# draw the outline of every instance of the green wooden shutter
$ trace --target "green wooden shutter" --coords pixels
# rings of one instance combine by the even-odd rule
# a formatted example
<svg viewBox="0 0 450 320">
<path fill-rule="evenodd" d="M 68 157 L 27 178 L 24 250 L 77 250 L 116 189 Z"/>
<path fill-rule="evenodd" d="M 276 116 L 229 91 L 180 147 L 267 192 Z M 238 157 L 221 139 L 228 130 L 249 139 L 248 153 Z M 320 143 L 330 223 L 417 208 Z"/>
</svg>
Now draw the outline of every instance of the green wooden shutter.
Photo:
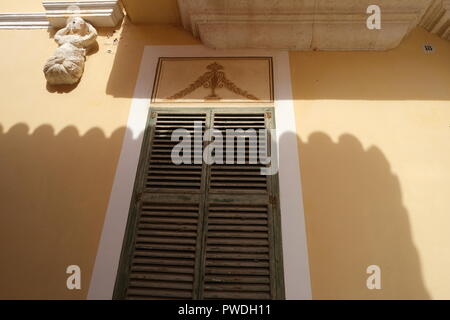
<svg viewBox="0 0 450 320">
<path fill-rule="evenodd" d="M 284 289 L 281 253 L 281 237 L 277 193 L 277 176 L 262 176 L 260 172 L 261 164 L 248 164 L 248 157 L 252 150 L 247 142 L 245 149 L 246 164 L 180 165 L 173 164 L 170 157 L 173 146 L 178 143 L 170 141 L 172 130 L 182 127 L 192 132 L 194 121 L 202 121 L 204 129 L 212 127 L 224 133 L 228 129 L 269 129 L 273 127 L 273 108 L 183 109 L 164 108 L 152 111 L 146 131 L 130 214 L 115 291 L 115 298 L 184 299 L 284 299 Z M 201 153 L 193 155 L 201 158 Z"/>
<path fill-rule="evenodd" d="M 245 164 L 214 164 L 208 167 L 208 175 L 204 243 L 201 275 L 200 299 L 283 299 L 283 284 L 280 240 L 274 234 L 279 233 L 278 210 L 274 181 L 274 176 L 260 175 L 261 164 L 249 164 L 249 156 L 253 151 L 251 142 L 248 138 L 245 147 Z M 233 112 L 212 111 L 212 127 L 222 132 L 224 137 L 227 129 L 254 129 L 256 133 L 265 128 L 265 134 L 257 138 L 269 139 L 269 129 L 273 127 L 273 112 L 269 109 L 263 112 L 259 109 L 241 109 Z M 234 150 L 237 150 L 237 140 L 234 141 Z M 236 136 L 246 137 L 244 133 Z"/>
<path fill-rule="evenodd" d="M 137 175 L 127 231 L 122 253 L 115 293 L 115 298 L 140 299 L 193 299 L 197 297 L 196 276 L 199 263 L 201 233 L 203 221 L 206 164 L 175 165 L 171 159 L 172 148 L 179 142 L 171 141 L 172 130 L 183 128 L 193 133 L 194 121 L 201 121 L 203 129 L 209 121 L 209 113 L 187 110 L 183 112 L 151 112 L 143 143 L 142 152 Z"/>
</svg>

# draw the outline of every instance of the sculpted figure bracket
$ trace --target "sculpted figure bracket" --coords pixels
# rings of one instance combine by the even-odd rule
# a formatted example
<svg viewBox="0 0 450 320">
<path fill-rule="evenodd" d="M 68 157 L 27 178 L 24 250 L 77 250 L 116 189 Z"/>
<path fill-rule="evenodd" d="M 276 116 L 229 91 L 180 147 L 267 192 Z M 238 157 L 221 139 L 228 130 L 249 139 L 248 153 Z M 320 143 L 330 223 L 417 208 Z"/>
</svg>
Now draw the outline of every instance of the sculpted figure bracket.
<svg viewBox="0 0 450 320">
<path fill-rule="evenodd" d="M 54 38 L 59 46 L 48 60 L 45 65 L 43 70 L 48 83 L 52 85 L 69 85 L 77 83 L 81 79 L 84 69 L 86 50 L 96 42 L 97 32 L 93 26 L 79 17 L 70 17 L 67 21 L 67 26 L 56 33 Z"/>
</svg>

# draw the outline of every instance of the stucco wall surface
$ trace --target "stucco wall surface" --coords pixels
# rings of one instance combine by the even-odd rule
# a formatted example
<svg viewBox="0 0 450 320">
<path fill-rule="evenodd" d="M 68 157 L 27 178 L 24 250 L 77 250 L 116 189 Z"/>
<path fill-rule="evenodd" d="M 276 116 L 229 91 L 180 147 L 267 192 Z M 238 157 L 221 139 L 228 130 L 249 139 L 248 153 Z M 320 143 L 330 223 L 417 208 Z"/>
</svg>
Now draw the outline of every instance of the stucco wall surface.
<svg viewBox="0 0 450 320">
<path fill-rule="evenodd" d="M 290 52 L 290 58 L 296 116 L 313 294 L 314 298 L 337 299 L 417 299 L 421 298 L 450 299 L 450 199 L 450 43 L 417 27 L 396 50 L 376 53 L 372 52 L 345 53 L 327 52 Z M 381 267 L 382 290 L 368 290 L 366 286 L 366 268 L 373 264 Z M 423 44 L 432 44 L 434 53 L 424 53 Z"/>
<path fill-rule="evenodd" d="M 418 28 L 397 49 L 386 52 L 290 52 L 290 58 L 308 239 L 313 298 L 450 298 L 450 202 L 448 198 L 450 187 L 450 86 L 450 44 Z M 199 44 L 186 31 L 174 26 L 142 26 L 126 23 L 121 29 L 99 29 L 98 46 L 88 54 L 84 76 L 78 86 L 58 88 L 47 87 L 42 71 L 43 64 L 56 47 L 51 30 L 0 30 L 0 40 L 4 45 L 0 53 L 0 251 L 0 298 L 53 298 L 70 299 L 86 297 L 120 150 L 144 45 L 186 45 Z M 66 287 L 66 266 L 78 264 L 82 270 L 82 291 L 69 291 Z M 369 291 L 366 287 L 366 267 L 373 263 L 382 268 L 382 290 Z M 421 46 L 430 42 L 436 50 L 428 55 Z"/>
</svg>

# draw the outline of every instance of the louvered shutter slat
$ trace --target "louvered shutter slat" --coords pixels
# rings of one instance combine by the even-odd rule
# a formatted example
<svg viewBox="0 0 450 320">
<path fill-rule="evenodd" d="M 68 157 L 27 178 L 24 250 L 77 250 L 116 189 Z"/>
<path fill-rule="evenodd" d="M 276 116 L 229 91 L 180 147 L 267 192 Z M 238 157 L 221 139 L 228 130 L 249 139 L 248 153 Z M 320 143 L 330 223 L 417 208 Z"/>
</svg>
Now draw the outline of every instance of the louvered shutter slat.
<svg viewBox="0 0 450 320">
<path fill-rule="evenodd" d="M 261 165 L 257 164 L 251 164 L 249 160 L 250 155 L 254 156 L 258 156 L 258 143 L 254 144 L 252 139 L 245 140 L 245 147 L 238 147 L 238 137 L 245 137 L 246 132 L 252 132 L 250 130 L 258 134 L 260 129 L 266 129 L 266 119 L 264 113 L 251 113 L 247 114 L 233 113 L 224 113 L 216 112 L 213 117 L 213 128 L 221 132 L 224 138 L 223 140 L 224 154 L 226 154 L 226 138 L 227 130 L 234 130 L 241 129 L 245 131 L 244 134 L 236 133 L 236 137 L 234 140 L 234 164 L 213 164 L 211 167 L 210 192 L 255 193 L 263 193 L 267 191 L 267 179 L 259 174 Z M 244 164 L 237 163 L 240 152 L 242 152 Z M 245 177 L 239 175 L 244 172 Z"/>
<path fill-rule="evenodd" d="M 266 206 L 242 206 L 235 204 L 226 206 L 222 204 L 210 204 L 208 211 L 208 221 L 206 243 L 206 257 L 203 297 L 207 299 L 271 299 L 270 280 L 270 252 L 267 212 Z M 248 219 L 249 213 L 253 219 Z M 267 284 L 262 287 L 261 283 Z"/>
<path fill-rule="evenodd" d="M 191 158 L 191 165 L 185 166 L 179 166 L 173 163 L 172 158 L 172 148 L 180 142 L 171 140 L 172 134 L 174 130 L 181 129 L 187 130 L 193 137 L 195 125 L 201 124 L 202 133 L 205 129 L 207 115 L 204 113 L 175 113 L 177 114 L 159 112 L 153 130 L 152 145 L 149 158 L 149 165 L 146 172 L 145 188 L 150 192 L 154 191 L 159 192 L 180 190 L 189 191 L 200 191 L 202 184 L 202 164 L 194 164 L 194 157 L 201 157 L 201 154 L 194 154 Z M 192 151 L 194 151 L 192 138 Z"/>
<path fill-rule="evenodd" d="M 172 204 L 166 205 L 160 203 L 144 202 L 141 209 L 141 213 L 137 223 L 136 236 L 131 261 L 131 265 L 126 293 L 127 298 L 156 298 L 160 297 L 186 299 L 193 298 L 195 260 L 197 252 L 197 242 L 199 215 L 199 205 L 181 205 L 177 207 Z"/>
</svg>

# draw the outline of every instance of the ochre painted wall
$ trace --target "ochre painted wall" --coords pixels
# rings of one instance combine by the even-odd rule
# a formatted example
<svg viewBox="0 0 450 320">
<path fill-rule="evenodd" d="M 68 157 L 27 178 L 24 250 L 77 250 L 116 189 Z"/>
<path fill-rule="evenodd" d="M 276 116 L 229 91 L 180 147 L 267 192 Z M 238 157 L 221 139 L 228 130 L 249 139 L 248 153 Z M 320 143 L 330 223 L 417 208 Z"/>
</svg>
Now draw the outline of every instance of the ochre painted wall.
<svg viewBox="0 0 450 320">
<path fill-rule="evenodd" d="M 0 3 L 0 13 L 16 13 L 20 12 L 24 13 L 40 12 L 44 12 L 45 10 L 43 6 L 42 5 L 42 0 L 1 0 Z"/>
<path fill-rule="evenodd" d="M 450 227 L 448 191 L 450 187 L 450 126 L 450 44 L 417 28 L 398 49 L 387 52 L 335 53 L 329 52 L 291 52 L 290 57 L 296 111 L 313 293 L 313 298 L 450 298 Z M 79 85 L 58 90 L 47 86 L 42 71 L 43 64 L 56 47 L 51 33 L 44 30 L 0 30 L 0 40 L 8 50 L 0 50 L 0 259 L 0 298 L 85 298 L 88 288 L 142 54 L 145 45 L 185 45 L 199 43 L 186 32 L 173 26 L 136 26 L 126 23 L 122 29 L 101 29 L 97 48 L 88 56 L 84 75 Z M 365 286 L 366 266 L 377 263 L 382 269 L 382 291 L 369 291 Z M 82 268 L 82 291 L 66 290 L 66 266 L 77 263 Z M 431 54 L 424 54 L 423 43 L 432 43 L 437 51 Z"/>
<path fill-rule="evenodd" d="M 311 272 L 313 297 L 329 299 L 358 298 L 366 299 L 379 298 L 421 298 L 450 299 L 450 48 L 450 43 L 417 28 L 407 37 L 399 48 L 386 52 L 291 52 L 290 57 L 297 123 L 299 149 Z M 366 267 L 373 264 L 380 265 L 382 273 L 382 290 L 368 290 L 366 286 Z M 422 46 L 427 43 L 434 45 L 435 53 L 426 54 Z"/>
<path fill-rule="evenodd" d="M 77 87 L 67 87 L 57 91 L 47 86 L 42 70 L 44 63 L 56 47 L 51 34 L 45 30 L 0 30 L 0 41 L 8 49 L 0 51 L 0 266 L 0 299 L 33 299 L 40 298 L 77 299 L 86 297 L 117 163 L 125 130 L 129 109 L 144 46 L 154 44 L 197 44 L 184 30 L 168 26 L 134 27 L 126 24 L 122 30 L 99 29 L 98 48 L 87 57 L 84 76 Z M 66 267 L 73 264 L 80 265 L 82 272 L 82 290 L 69 291 L 66 287 Z"/>
</svg>

